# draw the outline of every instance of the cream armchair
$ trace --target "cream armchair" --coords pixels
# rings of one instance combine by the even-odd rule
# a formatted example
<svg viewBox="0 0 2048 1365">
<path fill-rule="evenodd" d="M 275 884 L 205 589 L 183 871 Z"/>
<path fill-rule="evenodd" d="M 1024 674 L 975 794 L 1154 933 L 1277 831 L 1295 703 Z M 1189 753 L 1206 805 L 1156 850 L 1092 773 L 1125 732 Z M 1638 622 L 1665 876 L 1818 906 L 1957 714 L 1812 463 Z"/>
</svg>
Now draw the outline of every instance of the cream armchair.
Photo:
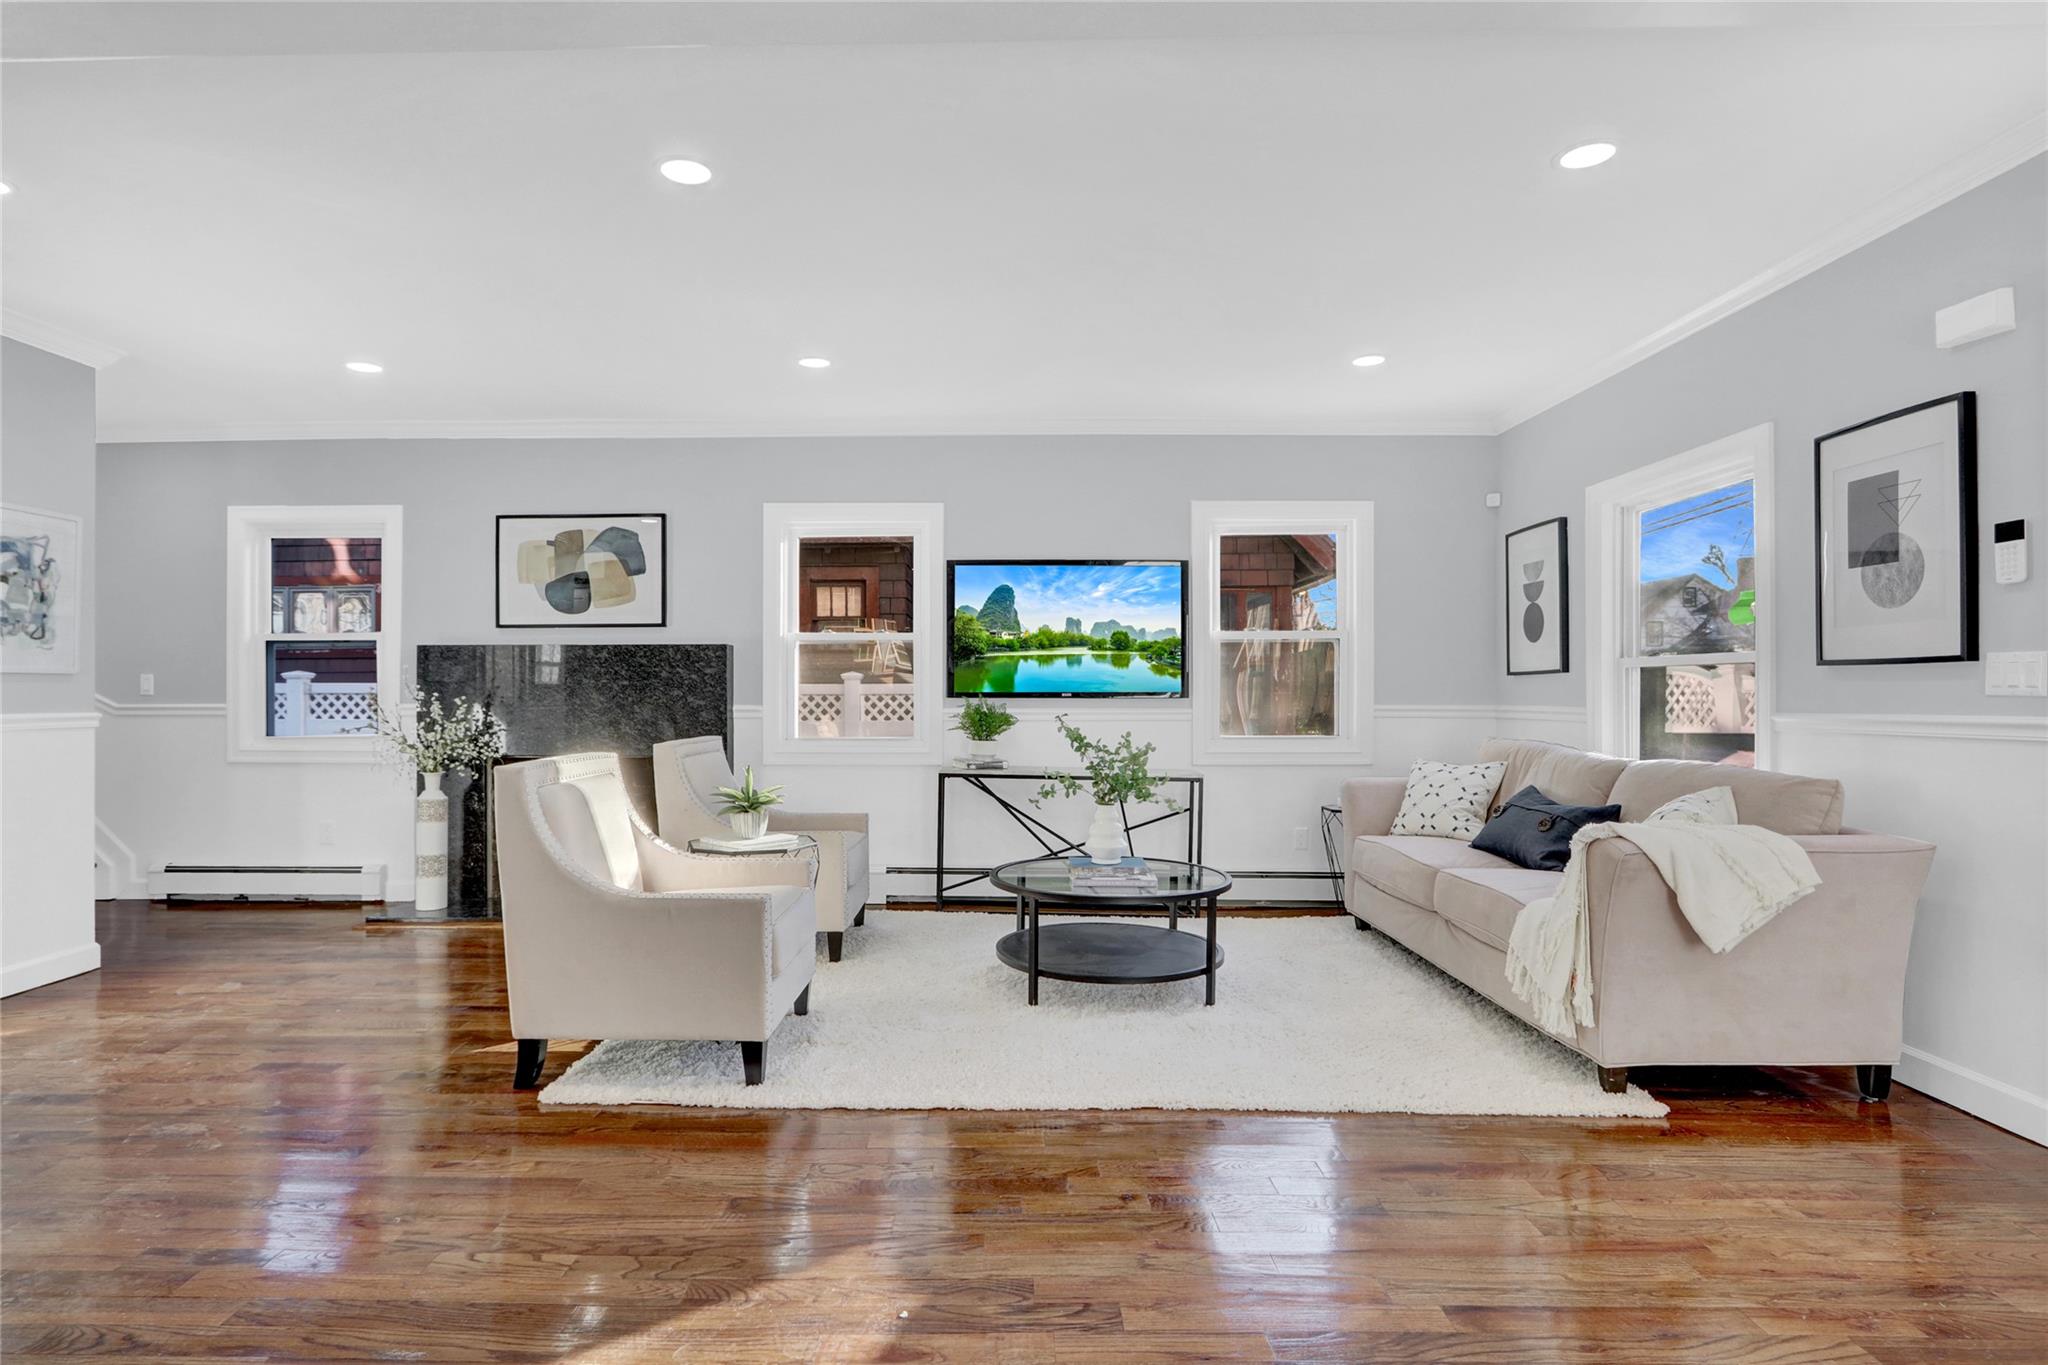
<svg viewBox="0 0 2048 1365">
<path fill-rule="evenodd" d="M 817 929 L 826 934 L 830 962 L 841 960 L 844 932 L 862 925 L 869 888 L 868 816 L 858 813 L 803 813 L 774 808 L 770 814 L 769 830 L 806 834 L 818 842 Z M 662 839 L 681 847 L 693 838 L 731 837 L 730 825 L 718 813 L 717 787 L 736 785 L 721 737 L 711 736 L 662 742 L 653 747 L 658 823 Z"/>
<path fill-rule="evenodd" d="M 738 1041 L 747 1085 L 759 1084 L 764 1075 L 765 1045 L 786 1014 L 805 1015 L 816 961 L 811 863 L 806 859 L 696 857 L 660 841 L 631 808 L 615 754 L 587 753 L 505 765 L 496 770 L 494 799 L 511 1027 L 518 1044 L 515 1089 L 537 1085 L 550 1037 Z"/>
</svg>

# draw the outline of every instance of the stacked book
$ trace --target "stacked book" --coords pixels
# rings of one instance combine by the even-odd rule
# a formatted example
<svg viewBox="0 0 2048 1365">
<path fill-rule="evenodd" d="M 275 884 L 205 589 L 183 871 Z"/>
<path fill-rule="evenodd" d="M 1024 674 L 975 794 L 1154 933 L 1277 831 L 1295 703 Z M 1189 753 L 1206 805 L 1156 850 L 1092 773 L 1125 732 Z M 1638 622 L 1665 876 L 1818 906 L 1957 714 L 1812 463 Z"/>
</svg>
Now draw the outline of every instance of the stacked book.
<svg viewBox="0 0 2048 1365">
<path fill-rule="evenodd" d="M 1115 863 L 1103 864 L 1081 856 L 1069 858 L 1069 882 L 1072 889 L 1099 892 L 1127 891 L 1136 893 L 1154 891 L 1158 888 L 1158 878 L 1139 857 L 1127 856 Z"/>
<path fill-rule="evenodd" d="M 803 842 L 799 836 L 784 831 L 752 837 L 707 837 L 691 840 L 691 846 L 695 851 L 725 854 L 763 853 L 793 850 Z"/>
</svg>

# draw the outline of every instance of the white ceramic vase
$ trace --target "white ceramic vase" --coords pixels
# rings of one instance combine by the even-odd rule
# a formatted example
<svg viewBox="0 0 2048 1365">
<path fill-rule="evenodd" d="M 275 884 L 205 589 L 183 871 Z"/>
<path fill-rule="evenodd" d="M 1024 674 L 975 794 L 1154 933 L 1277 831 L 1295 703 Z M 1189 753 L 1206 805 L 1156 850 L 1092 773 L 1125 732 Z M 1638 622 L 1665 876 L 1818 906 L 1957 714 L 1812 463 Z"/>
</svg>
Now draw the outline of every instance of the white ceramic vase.
<svg viewBox="0 0 2048 1365">
<path fill-rule="evenodd" d="M 998 761 L 998 740 L 969 740 L 967 744 L 968 757 L 976 765 L 991 766 Z"/>
<path fill-rule="evenodd" d="M 448 905 L 448 798 L 441 789 L 443 772 L 421 772 L 422 789 L 416 799 L 415 848 L 415 909 L 419 911 L 443 911 Z"/>
<path fill-rule="evenodd" d="M 1128 854 L 1119 808 L 1112 804 L 1097 804 L 1087 838 L 1082 847 L 1093 862 L 1100 864 L 1115 864 Z"/>
<path fill-rule="evenodd" d="M 737 837 L 744 839 L 758 838 L 766 834 L 769 820 L 769 811 L 765 810 L 750 812 L 735 812 L 728 815 L 728 819 Z"/>
</svg>

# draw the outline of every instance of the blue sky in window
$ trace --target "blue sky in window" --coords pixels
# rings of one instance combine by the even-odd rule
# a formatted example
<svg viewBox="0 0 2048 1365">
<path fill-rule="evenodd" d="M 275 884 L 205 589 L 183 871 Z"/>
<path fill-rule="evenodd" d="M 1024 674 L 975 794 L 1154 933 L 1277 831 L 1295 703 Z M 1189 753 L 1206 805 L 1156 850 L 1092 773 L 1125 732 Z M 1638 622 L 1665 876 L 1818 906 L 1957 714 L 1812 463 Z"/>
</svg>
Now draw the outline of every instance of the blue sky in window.
<svg viewBox="0 0 2048 1365">
<path fill-rule="evenodd" d="M 1080 618 L 1084 631 L 1095 623 L 1112 619 L 1152 631 L 1168 628 L 1178 632 L 1181 622 L 1182 572 L 1180 565 L 1056 565 L 1021 563 L 1000 565 L 955 565 L 955 607 L 979 610 L 996 587 L 1007 583 L 1014 590 L 1020 622 L 1028 632 L 1044 624 L 1060 631 L 1069 616 Z"/>
<path fill-rule="evenodd" d="M 1737 572 L 1739 559 L 1754 555 L 1754 506 L 1752 484 L 1744 481 L 1647 511 L 1641 517 L 1640 581 L 1646 583 L 1694 573 L 1717 585 L 1728 586 L 1727 579 L 1702 559 L 1714 545 L 1721 546 L 1731 575 Z"/>
</svg>

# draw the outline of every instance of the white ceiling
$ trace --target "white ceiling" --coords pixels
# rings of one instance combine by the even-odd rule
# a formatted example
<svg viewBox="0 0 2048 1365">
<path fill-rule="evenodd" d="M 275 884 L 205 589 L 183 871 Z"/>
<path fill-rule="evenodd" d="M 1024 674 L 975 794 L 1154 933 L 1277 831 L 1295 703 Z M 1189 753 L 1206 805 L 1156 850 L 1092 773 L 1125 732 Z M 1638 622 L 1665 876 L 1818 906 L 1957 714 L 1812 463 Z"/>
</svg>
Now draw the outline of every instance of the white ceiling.
<svg viewBox="0 0 2048 1365">
<path fill-rule="evenodd" d="M 6 179 L 0 282 L 12 333 L 83 336 L 125 353 L 99 375 L 103 437 L 586 431 L 1492 431 L 2043 145 L 2044 8 L 2039 4 L 1913 6 L 1069 5 L 12 5 L 5 12 L 0 177 Z M 1605 168 L 1565 174 L 1554 155 L 1596 137 L 1623 149 Z M 653 174 L 668 155 L 709 162 L 712 185 L 684 190 Z M 383 362 L 381 377 L 346 374 L 349 357 Z M 1391 357 L 1371 371 L 1347 363 L 1363 351 Z"/>
</svg>

